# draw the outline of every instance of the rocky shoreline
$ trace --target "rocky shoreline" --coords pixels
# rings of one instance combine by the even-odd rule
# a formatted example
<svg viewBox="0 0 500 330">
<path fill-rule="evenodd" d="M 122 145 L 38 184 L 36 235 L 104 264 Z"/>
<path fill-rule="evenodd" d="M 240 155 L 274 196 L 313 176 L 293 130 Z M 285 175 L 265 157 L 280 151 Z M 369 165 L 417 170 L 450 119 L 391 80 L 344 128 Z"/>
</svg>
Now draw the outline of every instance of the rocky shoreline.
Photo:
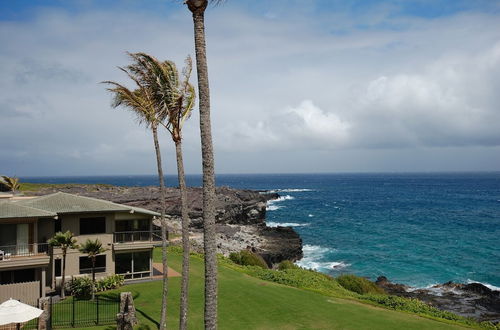
<svg viewBox="0 0 500 330">
<path fill-rule="evenodd" d="M 415 298 L 427 303 L 432 306 L 442 310 L 448 311 L 466 317 L 470 317 L 480 321 L 488 321 L 494 323 L 500 323 L 500 291 L 494 291 L 479 283 L 464 284 L 451 282 L 452 281 L 426 288 L 413 288 L 402 284 L 392 283 L 384 276 L 379 276 L 375 283 L 389 294 L 409 298 Z"/>
<path fill-rule="evenodd" d="M 245 190 L 239 190 L 226 187 L 218 187 L 216 191 L 217 195 L 216 206 L 217 242 L 218 252 L 227 256 L 232 252 L 238 252 L 244 249 L 250 249 L 262 256 L 269 266 L 273 267 L 283 260 L 296 261 L 302 259 L 302 238 L 290 227 L 268 227 L 265 222 L 267 201 L 278 198 L 279 194 Z M 59 191 L 108 200 L 118 203 L 145 208 L 160 212 L 159 188 L 154 186 L 144 187 L 126 187 L 106 185 L 87 185 L 69 184 L 46 187 L 34 192 L 26 192 L 25 195 L 44 195 Z M 194 250 L 202 252 L 203 248 L 202 193 L 202 188 L 187 188 L 190 221 L 191 243 Z M 180 195 L 178 188 L 167 188 L 167 209 L 169 232 L 180 235 L 181 224 Z"/>
<path fill-rule="evenodd" d="M 266 227 L 266 202 L 280 197 L 277 193 L 261 192 L 250 190 L 239 190 L 226 187 L 217 188 L 216 214 L 218 252 L 227 256 L 232 252 L 249 249 L 261 255 L 271 268 L 284 260 L 298 261 L 303 257 L 302 240 L 292 227 Z M 500 291 L 494 291 L 479 283 L 464 284 L 449 282 L 431 287 L 419 289 L 391 282 L 384 276 L 380 276 L 375 283 L 389 294 L 404 297 L 418 299 L 442 310 L 449 311 L 462 316 L 474 318 L 479 321 L 500 322 Z M 104 185 L 86 185 L 70 184 L 43 188 L 34 192 L 26 192 L 26 195 L 43 195 L 59 191 L 108 200 L 115 202 L 144 208 L 156 211 L 160 210 L 159 187 L 124 187 Z M 190 240 L 193 249 L 203 253 L 202 188 L 188 188 L 189 213 L 191 222 L 190 231 Z M 167 214 L 170 233 L 180 235 L 180 196 L 178 188 L 167 188 Z"/>
</svg>

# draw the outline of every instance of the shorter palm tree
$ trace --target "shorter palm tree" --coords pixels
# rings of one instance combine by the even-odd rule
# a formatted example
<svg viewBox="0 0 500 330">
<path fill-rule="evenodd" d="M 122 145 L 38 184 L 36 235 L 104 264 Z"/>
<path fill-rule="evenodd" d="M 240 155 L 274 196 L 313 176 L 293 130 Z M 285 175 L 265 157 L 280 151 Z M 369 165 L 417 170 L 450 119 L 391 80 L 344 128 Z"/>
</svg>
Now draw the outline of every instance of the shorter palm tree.
<svg viewBox="0 0 500 330">
<path fill-rule="evenodd" d="M 76 242 L 78 241 L 74 238 L 74 234 L 68 230 L 64 233 L 58 231 L 53 237 L 48 240 L 48 244 L 52 247 L 56 247 L 61 248 L 63 257 L 62 266 L 62 271 L 61 292 L 61 298 L 64 299 L 65 297 L 65 277 L 66 257 L 68 249 L 76 249 L 77 247 Z"/>
<path fill-rule="evenodd" d="M 95 266 L 97 255 L 98 255 L 106 251 L 106 249 L 102 247 L 102 243 L 97 239 L 93 240 L 87 239 L 84 244 L 80 246 L 79 251 L 88 255 L 88 256 L 91 260 L 92 264 L 92 300 L 94 300 L 95 296 Z"/>
<path fill-rule="evenodd" d="M 20 189 L 19 179 L 16 177 L 1 176 L 0 183 L 8 189 L 14 193 Z"/>
</svg>

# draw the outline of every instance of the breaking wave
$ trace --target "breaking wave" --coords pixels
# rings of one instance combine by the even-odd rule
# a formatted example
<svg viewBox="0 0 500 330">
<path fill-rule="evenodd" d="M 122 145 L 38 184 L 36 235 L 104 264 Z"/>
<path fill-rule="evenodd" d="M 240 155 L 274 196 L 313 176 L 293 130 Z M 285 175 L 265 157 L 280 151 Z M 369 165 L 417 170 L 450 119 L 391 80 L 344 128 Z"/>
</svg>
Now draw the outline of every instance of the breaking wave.
<svg viewBox="0 0 500 330">
<path fill-rule="evenodd" d="M 340 270 L 351 265 L 341 261 L 322 261 L 328 254 L 335 251 L 334 249 L 318 246 L 305 244 L 303 248 L 304 257 L 296 263 L 298 265 L 304 268 L 313 269 L 318 271 L 333 270 Z"/>
<path fill-rule="evenodd" d="M 467 282 L 469 284 L 474 283 L 478 283 L 483 285 L 491 290 L 496 291 L 500 291 L 500 287 L 495 286 L 488 283 L 481 282 L 475 281 L 468 279 Z"/>
<path fill-rule="evenodd" d="M 273 205 L 276 203 L 282 202 L 287 200 L 291 200 L 295 199 L 294 197 L 289 195 L 284 195 L 286 196 L 281 196 L 278 198 L 273 200 L 269 200 L 267 203 L 266 208 L 267 211 L 274 211 L 284 207 L 283 206 Z"/>
<path fill-rule="evenodd" d="M 267 191 L 267 193 L 271 193 L 288 192 L 306 192 L 315 191 L 311 189 L 309 189 L 291 188 L 289 189 L 275 189 Z"/>
<path fill-rule="evenodd" d="M 292 222 L 283 223 L 273 222 L 266 222 L 266 225 L 269 227 L 276 227 L 280 226 L 285 227 L 299 227 L 308 226 L 311 224 L 290 223 Z"/>
</svg>

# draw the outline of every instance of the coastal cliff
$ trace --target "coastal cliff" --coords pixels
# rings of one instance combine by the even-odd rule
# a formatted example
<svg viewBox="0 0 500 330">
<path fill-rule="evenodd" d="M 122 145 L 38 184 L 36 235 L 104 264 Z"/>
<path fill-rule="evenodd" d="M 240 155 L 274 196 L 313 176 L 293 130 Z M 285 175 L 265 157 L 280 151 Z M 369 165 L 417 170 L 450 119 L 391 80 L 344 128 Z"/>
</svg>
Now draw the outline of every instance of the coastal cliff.
<svg viewBox="0 0 500 330">
<path fill-rule="evenodd" d="M 250 190 L 239 190 L 226 187 L 218 187 L 217 192 L 216 208 L 217 240 L 218 252 L 227 256 L 232 252 L 237 252 L 245 249 L 249 249 L 262 256 L 267 263 L 271 267 L 284 260 L 296 261 L 302 258 L 302 241 L 299 235 L 290 227 L 268 227 L 265 222 L 267 201 L 278 198 L 278 194 L 261 192 Z M 155 211 L 160 212 L 159 188 L 154 186 L 144 187 L 126 187 L 106 185 L 85 185 L 70 184 L 64 185 L 48 186 L 33 192 L 26 192 L 26 195 L 44 195 L 59 191 L 108 200 L 118 203 L 145 208 Z M 190 218 L 190 239 L 193 247 L 196 251 L 203 252 L 202 188 L 188 188 L 187 192 Z M 179 190 L 175 188 L 167 188 L 167 196 L 166 200 L 169 231 L 174 234 L 180 234 L 180 220 L 181 215 Z"/>
</svg>

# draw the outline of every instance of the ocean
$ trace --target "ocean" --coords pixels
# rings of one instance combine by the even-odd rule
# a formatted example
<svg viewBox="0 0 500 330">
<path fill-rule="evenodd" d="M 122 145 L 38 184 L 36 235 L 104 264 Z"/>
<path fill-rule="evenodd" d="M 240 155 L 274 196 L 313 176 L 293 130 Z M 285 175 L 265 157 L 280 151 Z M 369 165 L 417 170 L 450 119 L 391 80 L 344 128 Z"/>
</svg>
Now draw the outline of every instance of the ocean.
<svg viewBox="0 0 500 330">
<path fill-rule="evenodd" d="M 392 281 L 416 287 L 425 287 L 449 281 L 465 283 L 470 282 L 479 282 L 500 291 L 500 172 L 490 173 L 337 174 L 275 174 L 217 175 L 217 185 L 245 189 L 271 190 L 280 194 L 280 199 L 270 202 L 267 209 L 267 224 L 271 226 L 292 226 L 304 240 L 304 258 L 297 264 L 333 275 L 351 273 L 375 280 L 377 276 L 384 275 Z M 151 176 L 51 177 L 27 177 L 20 180 L 28 182 L 63 183 L 103 183 L 128 186 L 157 185 L 157 177 Z M 201 175 L 189 175 L 186 182 L 191 186 L 201 186 Z M 166 176 L 168 186 L 176 186 L 176 176 Z"/>
</svg>

